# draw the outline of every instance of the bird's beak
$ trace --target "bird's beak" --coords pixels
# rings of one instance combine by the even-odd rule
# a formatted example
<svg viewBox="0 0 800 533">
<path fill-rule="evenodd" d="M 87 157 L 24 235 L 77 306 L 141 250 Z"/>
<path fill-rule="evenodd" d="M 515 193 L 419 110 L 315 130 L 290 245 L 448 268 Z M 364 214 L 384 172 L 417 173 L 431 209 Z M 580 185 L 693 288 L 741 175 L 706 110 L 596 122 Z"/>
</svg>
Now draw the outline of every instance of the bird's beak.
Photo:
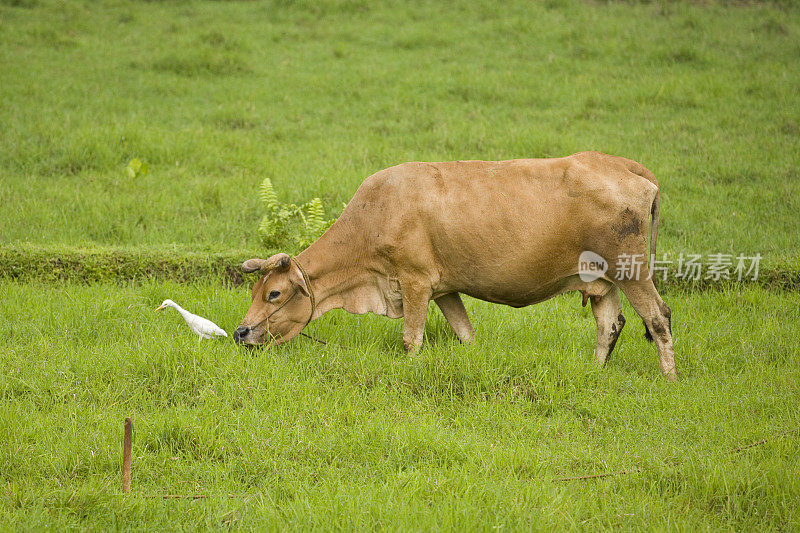
<svg viewBox="0 0 800 533">
<path fill-rule="evenodd" d="M 162 304 L 162 305 L 155 309 L 155 311 L 157 311 L 162 309 L 166 306 Z"/>
</svg>

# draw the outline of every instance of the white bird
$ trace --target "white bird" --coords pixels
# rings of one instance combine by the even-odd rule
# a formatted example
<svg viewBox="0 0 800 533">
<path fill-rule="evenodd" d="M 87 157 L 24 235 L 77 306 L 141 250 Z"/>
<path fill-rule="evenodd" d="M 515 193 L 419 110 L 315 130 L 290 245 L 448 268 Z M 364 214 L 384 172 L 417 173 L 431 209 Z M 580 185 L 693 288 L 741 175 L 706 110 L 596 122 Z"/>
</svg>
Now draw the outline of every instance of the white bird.
<svg viewBox="0 0 800 533">
<path fill-rule="evenodd" d="M 191 313 L 187 311 L 170 299 L 166 299 L 156 310 L 157 311 L 167 307 L 172 307 L 178 311 L 195 334 L 199 336 L 199 341 L 216 336 L 227 337 L 226 332 L 218 326 L 209 320 Z"/>
</svg>

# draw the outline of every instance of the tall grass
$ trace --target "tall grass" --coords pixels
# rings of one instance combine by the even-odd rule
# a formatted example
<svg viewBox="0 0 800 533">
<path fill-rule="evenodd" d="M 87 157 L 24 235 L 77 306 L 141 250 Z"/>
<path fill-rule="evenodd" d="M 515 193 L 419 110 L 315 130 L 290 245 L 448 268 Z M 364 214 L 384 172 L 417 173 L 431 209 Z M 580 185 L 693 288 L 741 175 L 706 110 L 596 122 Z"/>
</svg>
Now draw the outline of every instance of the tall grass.
<svg viewBox="0 0 800 533">
<path fill-rule="evenodd" d="M 458 345 L 441 315 L 432 308 L 422 352 L 412 362 L 402 353 L 401 321 L 332 312 L 310 326 L 311 333 L 333 342 L 325 347 L 303 338 L 270 351 L 248 351 L 228 342 L 197 342 L 178 315 L 151 311 L 167 296 L 231 331 L 249 304 L 248 292 L 203 285 L 149 284 L 133 287 L 1 283 L 4 302 L 0 314 L 0 523 L 21 529 L 92 528 L 198 529 L 230 526 L 287 528 L 488 529 L 572 528 L 793 529 L 800 526 L 797 433 L 773 438 L 798 426 L 798 295 L 750 291 L 713 294 L 670 294 L 681 383 L 670 385 L 659 375 L 655 348 L 643 340 L 641 323 L 630 319 L 611 361 L 604 369 L 593 366 L 594 319 L 575 297 L 563 297 L 520 311 L 468 299 L 467 307 L 478 328 L 476 344 Z M 133 490 L 145 494 L 200 494 L 212 497 L 196 501 L 169 501 L 119 493 L 123 417 L 132 416 L 135 424 Z M 558 482 L 553 478 L 634 469 L 638 472 L 590 481 Z M 729 450 L 770 437 L 768 443 L 731 455 Z"/>
</svg>

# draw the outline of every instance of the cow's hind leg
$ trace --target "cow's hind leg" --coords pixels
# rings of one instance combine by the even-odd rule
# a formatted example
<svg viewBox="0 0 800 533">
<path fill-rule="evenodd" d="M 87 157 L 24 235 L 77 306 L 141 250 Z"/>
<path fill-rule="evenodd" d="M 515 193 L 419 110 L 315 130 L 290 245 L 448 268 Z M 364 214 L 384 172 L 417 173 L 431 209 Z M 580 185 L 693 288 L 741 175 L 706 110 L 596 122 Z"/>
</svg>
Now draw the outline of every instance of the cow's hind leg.
<svg viewBox="0 0 800 533">
<path fill-rule="evenodd" d="M 401 293 L 402 297 L 404 321 L 403 326 L 403 342 L 406 352 L 413 354 L 419 350 L 422 344 L 425 326 L 431 294 L 430 288 L 426 288 L 412 282 L 404 283 L 401 280 Z"/>
<path fill-rule="evenodd" d="M 619 286 L 634 308 L 643 320 L 647 331 L 657 345 L 662 373 L 671 381 L 676 381 L 677 377 L 675 365 L 671 324 L 671 310 L 660 297 L 651 279 L 645 280 L 631 280 L 619 282 Z"/>
<path fill-rule="evenodd" d="M 474 335 L 474 329 L 470 321 L 465 308 L 461 299 L 459 293 L 450 293 L 435 299 L 436 304 L 437 304 L 459 340 L 465 343 L 470 342 Z"/>
<path fill-rule="evenodd" d="M 612 287 L 604 296 L 591 296 L 591 305 L 597 326 L 597 340 L 595 356 L 595 361 L 599 364 L 604 364 L 612 352 L 620 334 L 625 324 L 625 319 L 623 315 L 619 299 L 619 293 L 617 287 Z"/>
</svg>

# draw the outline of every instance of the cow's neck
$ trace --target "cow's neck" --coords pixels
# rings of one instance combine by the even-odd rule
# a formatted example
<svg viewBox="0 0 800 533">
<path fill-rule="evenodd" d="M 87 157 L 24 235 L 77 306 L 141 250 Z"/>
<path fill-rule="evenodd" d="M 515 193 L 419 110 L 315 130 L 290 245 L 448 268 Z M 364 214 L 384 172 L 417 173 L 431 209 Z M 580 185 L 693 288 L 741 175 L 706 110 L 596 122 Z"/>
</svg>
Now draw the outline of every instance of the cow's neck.
<svg viewBox="0 0 800 533">
<path fill-rule="evenodd" d="M 297 256 L 297 260 L 301 263 L 306 271 L 316 302 L 316 308 L 311 319 L 313 320 L 333 309 L 342 308 L 350 312 L 361 314 L 368 312 L 376 312 L 374 303 L 377 290 L 372 276 L 364 263 L 363 247 L 359 248 L 358 243 L 363 243 L 359 230 L 340 219 L 319 239 Z"/>
</svg>

